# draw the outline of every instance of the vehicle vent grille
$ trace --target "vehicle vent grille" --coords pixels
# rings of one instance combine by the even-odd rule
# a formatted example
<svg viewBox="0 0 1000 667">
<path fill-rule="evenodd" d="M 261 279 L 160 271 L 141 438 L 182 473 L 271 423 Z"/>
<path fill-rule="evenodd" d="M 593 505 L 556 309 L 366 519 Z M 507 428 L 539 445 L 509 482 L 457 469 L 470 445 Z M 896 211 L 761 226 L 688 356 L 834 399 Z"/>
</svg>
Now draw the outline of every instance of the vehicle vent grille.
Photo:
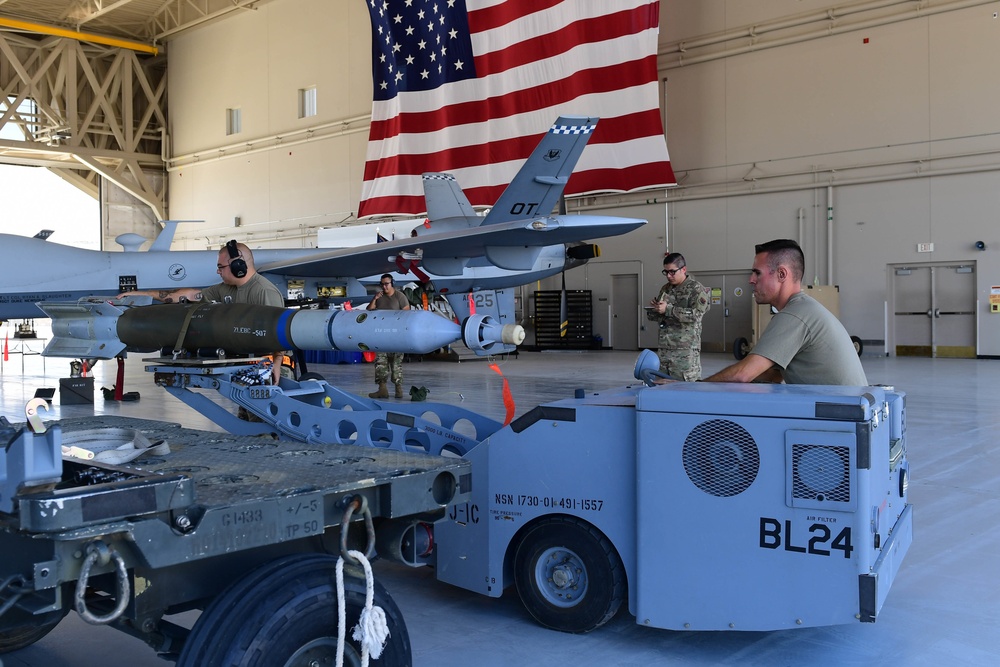
<svg viewBox="0 0 1000 667">
<path fill-rule="evenodd" d="M 699 425 L 692 430 L 685 440 L 683 451 L 684 468 L 689 478 L 699 489 L 713 496 L 728 497 L 740 494 L 754 482 L 759 470 L 760 460 L 757 444 L 746 430 L 736 423 L 725 420 L 710 420 Z"/>
<path fill-rule="evenodd" d="M 849 447 L 805 444 L 792 444 L 792 497 L 796 499 L 814 500 L 821 502 L 851 502 L 850 470 L 850 451 Z"/>
</svg>

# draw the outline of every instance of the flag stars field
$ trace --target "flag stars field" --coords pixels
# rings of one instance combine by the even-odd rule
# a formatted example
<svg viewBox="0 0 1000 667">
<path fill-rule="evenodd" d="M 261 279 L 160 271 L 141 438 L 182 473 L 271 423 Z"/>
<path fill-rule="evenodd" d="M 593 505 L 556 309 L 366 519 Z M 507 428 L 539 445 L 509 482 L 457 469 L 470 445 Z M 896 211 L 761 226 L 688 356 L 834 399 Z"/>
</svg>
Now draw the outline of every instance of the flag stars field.
<svg viewBox="0 0 1000 667">
<path fill-rule="evenodd" d="M 660 11 L 657 0 L 451 0 L 372 0 L 369 4 L 373 35 L 373 106 L 359 217 L 424 213 L 422 172 L 453 173 L 474 206 L 492 206 L 534 147 L 537 138 L 558 115 L 601 117 L 601 123 L 565 189 L 567 195 L 660 188 L 674 184 L 659 107 L 660 92 L 656 63 Z"/>
</svg>

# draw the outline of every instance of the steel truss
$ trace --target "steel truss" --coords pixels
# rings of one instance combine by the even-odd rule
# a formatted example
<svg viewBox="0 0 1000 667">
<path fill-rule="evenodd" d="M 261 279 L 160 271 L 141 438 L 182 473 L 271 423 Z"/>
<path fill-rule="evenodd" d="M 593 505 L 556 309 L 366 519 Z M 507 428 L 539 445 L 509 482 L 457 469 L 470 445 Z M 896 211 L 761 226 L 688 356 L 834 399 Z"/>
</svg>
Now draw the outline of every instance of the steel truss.
<svg viewBox="0 0 1000 667">
<path fill-rule="evenodd" d="M 0 163 L 45 166 L 88 194 L 98 197 L 101 175 L 151 208 L 156 219 L 166 219 L 165 178 L 155 178 L 164 171 L 163 151 L 166 140 L 166 60 L 163 56 L 148 57 L 129 49 L 103 46 L 67 38 L 29 36 L 0 31 L 0 138 Z"/>
</svg>

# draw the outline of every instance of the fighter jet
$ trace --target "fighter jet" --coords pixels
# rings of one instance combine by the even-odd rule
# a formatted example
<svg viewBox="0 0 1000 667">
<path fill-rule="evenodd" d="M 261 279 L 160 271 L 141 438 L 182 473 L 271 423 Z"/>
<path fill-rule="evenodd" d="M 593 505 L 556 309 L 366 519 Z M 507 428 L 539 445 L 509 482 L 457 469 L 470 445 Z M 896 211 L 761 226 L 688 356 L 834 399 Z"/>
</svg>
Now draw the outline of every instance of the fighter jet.
<svg viewBox="0 0 1000 667">
<path fill-rule="evenodd" d="M 325 297 L 336 299 L 369 298 L 365 284 L 384 273 L 434 286 L 436 293 L 445 294 L 513 287 L 554 275 L 599 254 L 599 248 L 584 241 L 627 233 L 645 224 L 646 220 L 603 216 L 551 214 L 599 119 L 567 116 L 557 119 L 485 217 L 477 214 L 452 174 L 432 173 L 423 175 L 428 218 L 411 237 L 338 250 L 296 249 L 254 249 L 256 268 L 292 300 Z M 111 296 L 133 289 L 170 289 L 205 286 L 219 282 L 215 267 L 217 251 L 173 251 L 169 250 L 178 221 L 164 221 L 164 228 L 146 252 L 139 251 L 143 238 L 131 233 L 116 238 L 125 252 L 93 251 L 15 235 L 0 235 L 0 243 L 6 257 L 0 295 L 0 319 L 44 317 L 36 302 L 63 302 L 90 296 Z"/>
</svg>

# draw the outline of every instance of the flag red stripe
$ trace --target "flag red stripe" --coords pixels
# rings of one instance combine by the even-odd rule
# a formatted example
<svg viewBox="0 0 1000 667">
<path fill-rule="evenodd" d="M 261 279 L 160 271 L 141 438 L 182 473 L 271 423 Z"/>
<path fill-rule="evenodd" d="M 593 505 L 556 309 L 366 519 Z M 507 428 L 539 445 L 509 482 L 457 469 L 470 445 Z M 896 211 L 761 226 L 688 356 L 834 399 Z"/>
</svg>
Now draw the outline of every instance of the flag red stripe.
<svg viewBox="0 0 1000 667">
<path fill-rule="evenodd" d="M 501 27 L 529 15 L 561 4 L 564 0 L 506 0 L 491 7 L 481 9 L 471 10 L 467 12 L 470 29 L 473 33 Z"/>
<path fill-rule="evenodd" d="M 399 196 L 370 197 L 361 201 L 358 214 L 359 218 L 374 215 L 415 214 L 426 209 L 423 195 L 397 195 Z"/>
<path fill-rule="evenodd" d="M 412 113 L 402 112 L 390 119 L 371 122 L 371 140 L 381 140 L 402 134 L 436 132 L 452 126 L 481 122 L 542 109 L 566 103 L 585 95 L 605 93 L 645 84 L 650 81 L 648 68 L 652 67 L 655 73 L 656 56 L 652 55 L 641 60 L 582 70 L 572 76 L 545 86 L 544 94 L 532 88 L 511 93 L 502 96 L 445 106 L 433 111 Z"/>
<path fill-rule="evenodd" d="M 675 182 L 675 177 L 669 162 L 658 162 L 647 164 L 640 164 L 620 169 L 600 169 L 574 172 L 567 187 L 567 193 L 571 191 L 577 193 L 603 191 L 629 191 L 635 189 L 635 183 L 654 184 L 671 184 Z M 403 196 L 372 197 L 364 201 L 359 212 L 359 217 L 372 215 L 408 214 L 412 212 L 421 212 L 425 210 L 425 203 L 422 195 Z M 495 186 L 466 188 L 465 192 L 471 201 L 496 201 L 507 185 Z"/>
<path fill-rule="evenodd" d="M 365 180 L 373 180 L 380 174 L 405 175 L 418 175 L 425 172 L 449 171 L 491 163 L 496 163 L 525 159 L 539 142 L 539 136 L 522 136 L 514 138 L 487 142 L 470 146 L 457 147 L 434 154 L 404 154 L 388 157 L 366 163 L 364 176 Z M 601 118 L 588 145 L 621 143 L 660 132 L 660 117 L 657 108 L 648 111 L 617 118 Z"/>
<path fill-rule="evenodd" d="M 676 183 L 675 175 L 672 170 L 670 162 L 656 162 L 632 165 L 626 168 L 614 169 L 593 169 L 574 172 L 570 178 L 566 188 L 566 194 L 576 194 L 590 192 L 615 190 L 625 192 L 637 189 L 636 183 L 649 184 L 640 186 L 646 188 L 655 185 L 670 185 Z"/>
<path fill-rule="evenodd" d="M 481 78 L 562 54 L 583 44 L 592 44 L 612 40 L 634 34 L 648 28 L 648 21 L 641 18 L 649 13 L 648 5 L 603 16 L 579 20 L 567 26 L 556 36 L 547 34 L 531 38 L 494 52 L 476 55 L 474 63 L 477 77 Z M 481 27 L 474 25 L 470 13 L 470 30 L 474 33 L 481 31 Z"/>
</svg>

